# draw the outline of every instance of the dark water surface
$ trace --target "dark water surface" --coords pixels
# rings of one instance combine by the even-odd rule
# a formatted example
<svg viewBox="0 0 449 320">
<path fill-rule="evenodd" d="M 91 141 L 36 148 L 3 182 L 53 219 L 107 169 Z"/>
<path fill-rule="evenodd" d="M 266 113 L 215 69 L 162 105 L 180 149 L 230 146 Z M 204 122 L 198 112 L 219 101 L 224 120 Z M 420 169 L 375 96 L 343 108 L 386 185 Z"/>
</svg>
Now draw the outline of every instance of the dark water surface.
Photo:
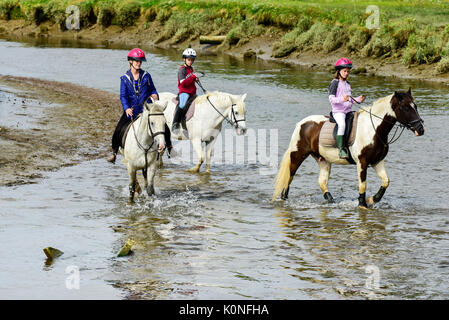
<svg viewBox="0 0 449 320">
<path fill-rule="evenodd" d="M 241 62 L 232 58 L 208 56 L 200 54 L 194 66 L 207 75 L 201 80 L 207 89 L 239 94 L 246 93 L 248 137 L 237 141 L 226 124 L 223 137 L 230 137 L 231 144 L 224 140 L 216 155 L 211 175 L 184 172 L 197 161 L 193 152 L 170 162 L 156 175 L 156 196 L 140 196 L 134 206 L 127 205 L 128 175 L 120 157 L 114 166 L 103 159 L 88 161 L 47 174 L 35 184 L 0 188 L 0 230 L 2 265 L 0 269 L 0 298 L 49 299 L 93 298 L 218 299 L 448 299 L 449 261 L 449 200 L 447 196 L 449 185 L 447 140 L 449 113 L 449 87 L 416 81 L 357 75 L 350 76 L 354 95 L 366 94 L 368 104 L 397 90 L 406 90 L 411 87 L 426 128 L 425 136 L 416 137 L 408 130 L 391 148 L 385 163 L 391 182 L 383 200 L 370 211 L 359 211 L 356 167 L 333 165 L 329 186 L 338 203 L 331 205 L 325 203 L 318 186 L 318 167 L 313 159 L 305 160 L 292 183 L 289 201 L 270 203 L 274 170 L 288 145 L 295 123 L 311 114 L 328 114 L 330 107 L 326 96 L 331 73 L 309 72 L 298 67 L 259 62 Z M 126 54 L 128 48 L 112 48 L 72 42 L 40 43 L 21 43 L 0 41 L 0 73 L 74 83 L 119 93 L 119 76 L 127 69 Z M 181 53 L 150 49 L 149 62 L 143 67 L 150 71 L 159 92 L 176 91 L 176 71 Z M 65 254 L 48 266 L 41 248 L 50 246 L 63 250 Z M 133 255 L 121 258 L 115 256 L 128 238 L 136 240 Z M 368 172 L 368 196 L 377 191 L 380 181 L 371 168 Z M 80 289 L 68 289 L 66 285 L 75 267 L 80 271 Z M 0 109 L 2 126 L 8 126 L 7 113 Z M 176 142 L 175 148 L 187 149 L 189 142 Z M 31 124 L 21 121 L 25 128 Z"/>
</svg>

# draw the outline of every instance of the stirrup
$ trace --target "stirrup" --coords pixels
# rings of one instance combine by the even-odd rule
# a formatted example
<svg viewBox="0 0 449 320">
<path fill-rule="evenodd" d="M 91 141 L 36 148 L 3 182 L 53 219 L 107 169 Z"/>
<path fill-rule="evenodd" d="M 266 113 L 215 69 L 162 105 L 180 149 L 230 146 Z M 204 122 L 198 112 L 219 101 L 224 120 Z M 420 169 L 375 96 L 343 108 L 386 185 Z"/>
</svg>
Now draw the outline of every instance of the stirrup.
<svg viewBox="0 0 449 320">
<path fill-rule="evenodd" d="M 339 155 L 340 159 L 348 159 L 349 157 L 348 153 L 347 153 L 343 148 L 339 150 Z"/>
</svg>

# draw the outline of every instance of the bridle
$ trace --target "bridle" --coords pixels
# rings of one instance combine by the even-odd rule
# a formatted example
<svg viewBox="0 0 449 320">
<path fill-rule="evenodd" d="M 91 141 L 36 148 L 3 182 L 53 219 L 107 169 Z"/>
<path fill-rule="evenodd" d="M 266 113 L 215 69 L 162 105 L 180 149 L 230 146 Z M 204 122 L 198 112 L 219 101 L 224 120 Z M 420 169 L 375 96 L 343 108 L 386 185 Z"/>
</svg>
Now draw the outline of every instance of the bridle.
<svg viewBox="0 0 449 320">
<path fill-rule="evenodd" d="M 149 113 L 148 116 L 148 127 L 151 135 L 152 141 L 149 147 L 145 148 L 139 141 L 137 137 L 136 132 L 134 125 L 134 120 L 132 116 L 131 115 L 132 122 L 133 123 L 131 123 L 135 139 L 139 148 L 140 149 L 144 152 L 145 156 L 145 167 L 144 171 L 146 176 L 146 169 L 148 165 L 147 155 L 151 152 L 157 152 L 158 150 L 157 148 L 152 150 L 151 149 L 155 143 L 155 139 L 154 139 L 157 135 L 164 134 L 165 134 L 165 131 L 159 131 L 154 133 L 151 127 L 150 122 L 150 116 L 165 116 L 164 113 Z M 159 159 L 160 154 L 158 152 L 157 159 Z"/>
<path fill-rule="evenodd" d="M 246 121 L 246 119 L 245 114 L 242 119 L 237 119 L 234 111 L 234 106 L 237 104 L 232 104 L 231 109 L 231 122 L 233 117 L 234 119 L 234 125 L 235 129 L 236 129 L 240 128 L 238 124 L 239 123 L 237 122 Z"/>
<path fill-rule="evenodd" d="M 357 106 L 360 109 L 368 113 L 369 113 L 372 126 L 374 130 L 376 136 L 379 140 L 383 144 L 385 148 L 389 145 L 395 142 L 399 139 L 403 132 L 405 128 L 409 129 L 409 130 L 413 131 L 413 129 L 412 125 L 418 122 L 424 123 L 424 122 L 419 115 L 420 114 L 417 114 L 418 118 L 418 119 L 412 121 L 406 124 L 403 124 L 398 121 L 394 121 L 394 122 L 388 120 L 380 117 L 372 113 L 370 108 L 367 110 L 361 107 Z M 376 128 L 373 121 L 373 116 L 386 122 L 390 124 L 394 127 L 395 127 L 395 131 L 390 141 L 385 142 L 381 139 L 377 133 Z M 349 96 L 352 101 L 358 104 L 362 104 L 359 102 L 354 98 L 351 96 Z M 402 129 L 397 137 L 396 136 L 398 129 Z M 415 110 L 416 114 L 417 112 L 415 108 L 412 108 Z M 393 111 L 395 111 L 395 108 L 393 108 Z"/>
<path fill-rule="evenodd" d="M 211 101 L 210 102 L 209 96 L 206 96 L 207 99 L 209 103 L 221 117 L 225 120 L 232 126 L 236 129 L 243 129 L 239 127 L 238 122 L 242 121 L 246 121 L 246 118 L 244 114 L 243 119 L 237 119 L 235 114 L 234 107 L 238 104 L 232 104 L 231 107 L 231 115 L 230 119 L 224 115 L 215 107 Z M 204 94 L 207 94 L 206 90 L 204 88 L 201 83 L 199 79 L 196 81 L 203 91 Z M 234 121 L 233 119 L 234 117 Z"/>
</svg>

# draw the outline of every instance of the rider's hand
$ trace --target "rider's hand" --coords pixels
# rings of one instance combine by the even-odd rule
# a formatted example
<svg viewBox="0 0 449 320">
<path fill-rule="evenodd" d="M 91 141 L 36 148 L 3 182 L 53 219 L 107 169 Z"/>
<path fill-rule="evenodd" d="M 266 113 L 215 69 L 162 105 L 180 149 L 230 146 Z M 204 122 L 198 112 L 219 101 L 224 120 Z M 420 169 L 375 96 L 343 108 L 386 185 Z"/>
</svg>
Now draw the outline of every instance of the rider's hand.
<svg viewBox="0 0 449 320">
<path fill-rule="evenodd" d="M 128 117 L 132 117 L 133 115 L 133 109 L 131 108 L 127 108 L 125 112 Z"/>
<path fill-rule="evenodd" d="M 360 103 L 363 103 L 365 100 L 366 98 L 363 94 L 360 99 Z"/>
<path fill-rule="evenodd" d="M 348 95 L 344 95 L 344 100 L 345 102 L 349 101 L 349 96 Z"/>
</svg>

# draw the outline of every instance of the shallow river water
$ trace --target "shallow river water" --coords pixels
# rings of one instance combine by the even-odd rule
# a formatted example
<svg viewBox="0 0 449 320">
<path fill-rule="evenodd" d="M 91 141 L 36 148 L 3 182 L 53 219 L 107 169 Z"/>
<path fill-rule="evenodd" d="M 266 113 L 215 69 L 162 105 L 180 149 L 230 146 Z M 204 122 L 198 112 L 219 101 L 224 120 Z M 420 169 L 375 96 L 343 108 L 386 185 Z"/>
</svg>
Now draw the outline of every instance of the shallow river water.
<svg viewBox="0 0 449 320">
<path fill-rule="evenodd" d="M 397 90 L 403 91 L 411 87 L 426 128 L 425 136 L 416 137 L 408 130 L 391 147 L 386 162 L 391 183 L 382 201 L 366 212 L 358 209 L 358 190 L 355 166 L 333 166 L 329 186 L 337 203 L 326 204 L 317 185 L 318 167 L 312 158 L 305 161 L 293 180 L 288 201 L 270 203 L 275 170 L 288 144 L 296 122 L 311 114 L 327 114 L 330 108 L 326 91 L 333 75 L 323 72 L 309 72 L 298 67 L 204 55 L 200 53 L 194 68 L 205 73 L 202 82 L 206 89 L 246 95 L 248 137 L 236 139 L 228 125 L 224 126 L 221 145 L 217 148 L 210 175 L 184 172 L 197 161 L 187 142 L 175 142 L 175 148 L 183 150 L 181 159 L 165 160 L 165 167 L 156 174 L 156 196 L 140 196 L 134 205 L 127 205 L 128 177 L 120 156 L 115 166 L 100 158 L 48 173 L 34 184 L 0 187 L 0 237 L 1 241 L 0 298 L 13 299 L 289 299 L 449 299 L 449 221 L 447 127 L 449 119 L 449 87 L 416 81 L 376 77 L 364 75 L 350 75 L 354 95 L 366 94 L 368 104 Z M 108 48 L 77 43 L 21 43 L 0 41 L 0 73 L 74 83 L 118 93 L 120 76 L 126 69 L 126 48 Z M 180 62 L 177 52 L 149 49 L 149 62 L 143 67 L 150 72 L 159 92 L 176 91 L 176 69 Z M 65 253 L 51 264 L 46 262 L 42 249 L 48 246 L 61 249 Z M 367 195 L 373 195 L 381 183 L 374 171 L 369 168 Z M 120 258 L 115 256 L 129 237 L 136 241 L 132 255 Z M 8 126 L 7 114 L 0 110 L 2 126 Z M 32 119 L 26 123 L 26 128 L 33 126 Z"/>
</svg>

